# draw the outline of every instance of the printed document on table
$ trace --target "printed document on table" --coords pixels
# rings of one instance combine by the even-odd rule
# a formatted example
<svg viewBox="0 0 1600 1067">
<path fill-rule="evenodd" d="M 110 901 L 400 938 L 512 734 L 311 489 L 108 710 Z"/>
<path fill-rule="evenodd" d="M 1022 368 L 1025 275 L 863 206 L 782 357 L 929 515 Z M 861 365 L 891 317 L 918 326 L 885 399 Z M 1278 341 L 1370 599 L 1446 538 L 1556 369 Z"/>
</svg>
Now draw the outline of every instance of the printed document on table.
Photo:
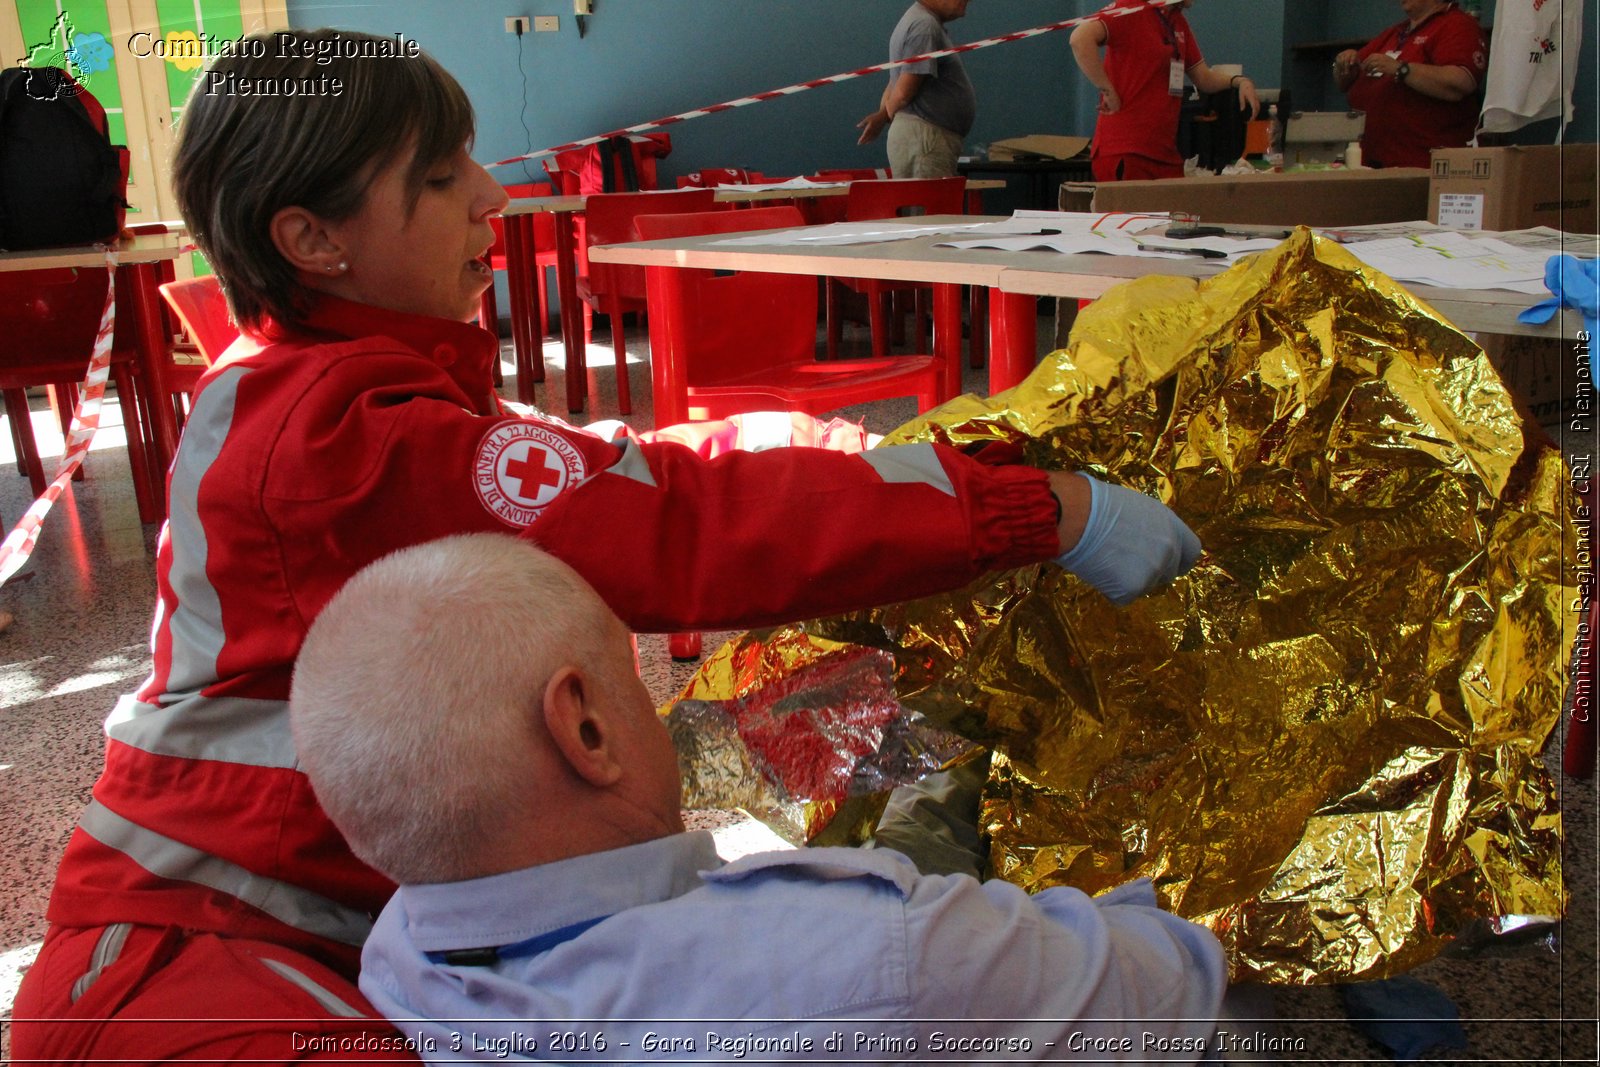
<svg viewBox="0 0 1600 1067">
<path fill-rule="evenodd" d="M 728 183 L 717 185 L 714 189 L 747 192 L 761 192 L 779 190 L 810 190 L 848 187 L 849 182 L 831 181 L 818 181 L 802 177 L 796 177 L 781 182 L 769 183 Z"/>
<path fill-rule="evenodd" d="M 1155 236 L 1140 236 L 1123 233 L 1092 230 L 1083 233 L 1039 234 L 939 241 L 937 246 L 964 249 L 992 249 L 1008 251 L 1052 251 L 1064 254 L 1100 254 L 1147 258 L 1214 260 L 1220 264 L 1233 262 L 1243 255 L 1276 247 L 1281 241 L 1271 238 L 1239 239 L 1220 237 L 1183 241 Z"/>
<path fill-rule="evenodd" d="M 1542 250 L 1519 247 L 1498 238 L 1472 238 L 1458 231 L 1442 231 L 1408 237 L 1398 237 L 1345 245 L 1346 249 L 1370 266 L 1398 281 L 1461 289 L 1498 289 L 1534 295 L 1544 295 L 1545 266 L 1550 254 Z"/>
<path fill-rule="evenodd" d="M 904 240 L 931 235 L 963 232 L 981 224 L 919 224 L 890 219 L 837 223 L 727 239 L 708 243 L 717 247 L 742 246 L 826 247 L 877 243 Z"/>
</svg>

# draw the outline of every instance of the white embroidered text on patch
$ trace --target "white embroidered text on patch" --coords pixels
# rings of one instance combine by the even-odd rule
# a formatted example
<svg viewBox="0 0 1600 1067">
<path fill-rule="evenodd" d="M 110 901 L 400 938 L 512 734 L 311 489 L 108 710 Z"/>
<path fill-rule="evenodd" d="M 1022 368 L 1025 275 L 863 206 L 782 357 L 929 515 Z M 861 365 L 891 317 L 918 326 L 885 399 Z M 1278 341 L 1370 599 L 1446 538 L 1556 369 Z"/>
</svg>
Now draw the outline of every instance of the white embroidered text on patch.
<svg viewBox="0 0 1600 1067">
<path fill-rule="evenodd" d="M 583 481 L 587 474 L 586 462 L 581 452 L 563 436 L 536 423 L 516 421 L 499 424 L 487 434 L 480 445 L 474 461 L 474 485 L 484 506 L 508 525 L 527 527 L 562 493 Z"/>
</svg>

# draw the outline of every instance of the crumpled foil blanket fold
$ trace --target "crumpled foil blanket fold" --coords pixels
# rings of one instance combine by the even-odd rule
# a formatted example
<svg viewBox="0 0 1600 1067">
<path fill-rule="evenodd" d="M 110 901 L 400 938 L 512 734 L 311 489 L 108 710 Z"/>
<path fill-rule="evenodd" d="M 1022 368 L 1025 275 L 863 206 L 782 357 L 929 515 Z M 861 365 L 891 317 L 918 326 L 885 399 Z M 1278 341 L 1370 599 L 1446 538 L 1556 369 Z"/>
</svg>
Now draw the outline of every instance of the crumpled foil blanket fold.
<svg viewBox="0 0 1600 1067">
<path fill-rule="evenodd" d="M 984 746 L 994 753 L 982 811 L 992 874 L 1033 890 L 1064 884 L 1095 892 L 1150 876 L 1167 908 L 1211 927 L 1227 947 L 1234 979 L 1296 984 L 1390 977 L 1434 956 L 1472 924 L 1507 916 L 1562 915 L 1560 804 L 1538 754 L 1560 715 L 1578 572 L 1566 526 L 1571 491 L 1558 453 L 1525 424 L 1479 348 L 1393 282 L 1306 231 L 1208 281 L 1152 276 L 1120 286 L 1080 312 L 1068 349 L 1050 355 L 1021 386 L 993 398 L 961 397 L 897 430 L 885 442 L 1010 443 L 1038 467 L 1085 470 L 1166 500 L 1202 538 L 1206 552 L 1190 574 L 1123 609 L 1051 564 L 995 575 L 957 593 L 743 636 L 710 657 L 670 714 L 691 806 L 745 806 L 799 840 L 815 840 L 844 821 L 870 825 L 871 797 Z"/>
</svg>

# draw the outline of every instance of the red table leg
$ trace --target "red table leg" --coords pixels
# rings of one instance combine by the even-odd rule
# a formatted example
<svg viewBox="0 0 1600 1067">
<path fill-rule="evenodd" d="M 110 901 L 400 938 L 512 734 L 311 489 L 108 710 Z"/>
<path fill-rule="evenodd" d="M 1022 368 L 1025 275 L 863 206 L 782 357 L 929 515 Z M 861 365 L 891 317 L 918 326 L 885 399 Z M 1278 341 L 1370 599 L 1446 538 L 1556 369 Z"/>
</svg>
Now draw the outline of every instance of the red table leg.
<svg viewBox="0 0 1600 1067">
<path fill-rule="evenodd" d="M 517 377 L 517 397 L 520 402 L 530 405 L 536 403 L 534 359 L 536 351 L 542 361 L 542 350 L 532 338 L 530 286 L 532 282 L 531 263 L 533 256 L 533 216 L 517 215 L 503 219 L 506 245 L 507 277 L 512 337 Z"/>
<path fill-rule="evenodd" d="M 941 401 L 948 400 L 962 393 L 961 297 L 961 285 L 940 284 L 933 286 L 934 320 L 934 353 L 944 360 L 945 386 Z"/>
<path fill-rule="evenodd" d="M 986 287 L 974 285 L 970 290 L 970 331 L 969 342 L 970 364 L 973 368 L 981 368 L 986 357 L 987 347 L 988 291 Z"/>
<path fill-rule="evenodd" d="M 554 215 L 557 277 L 562 333 L 566 357 L 566 381 L 569 413 L 582 413 L 586 397 L 586 355 L 582 324 L 581 303 L 576 287 L 575 246 L 573 214 L 558 211 Z"/>
<path fill-rule="evenodd" d="M 1037 300 L 1034 295 L 1009 293 L 994 290 L 990 303 L 990 392 L 998 393 L 1021 382 L 1033 368 L 1036 357 Z"/>
<path fill-rule="evenodd" d="M 164 474 L 170 467 L 177 448 L 178 432 L 166 367 L 170 359 L 170 338 L 166 336 L 156 263 L 138 263 L 119 267 L 119 278 L 131 286 L 140 372 L 146 383 L 153 458 L 152 483 L 154 487 L 164 486 Z M 157 520 L 166 516 L 166 502 L 164 492 L 157 488 L 153 493 Z"/>
</svg>

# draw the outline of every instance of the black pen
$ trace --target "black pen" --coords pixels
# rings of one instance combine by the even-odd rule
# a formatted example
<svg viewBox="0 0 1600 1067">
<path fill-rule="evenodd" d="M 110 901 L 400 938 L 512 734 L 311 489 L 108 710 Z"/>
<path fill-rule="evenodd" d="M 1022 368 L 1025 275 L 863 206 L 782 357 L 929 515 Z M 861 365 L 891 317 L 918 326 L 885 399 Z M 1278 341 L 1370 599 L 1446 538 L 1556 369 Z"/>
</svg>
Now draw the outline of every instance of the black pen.
<svg viewBox="0 0 1600 1067">
<path fill-rule="evenodd" d="M 1209 259 L 1226 258 L 1228 253 L 1208 248 L 1190 248 L 1159 246 L 1154 246 L 1141 243 L 1137 245 L 1137 250 L 1162 253 L 1171 253 L 1196 256 Z"/>
</svg>

